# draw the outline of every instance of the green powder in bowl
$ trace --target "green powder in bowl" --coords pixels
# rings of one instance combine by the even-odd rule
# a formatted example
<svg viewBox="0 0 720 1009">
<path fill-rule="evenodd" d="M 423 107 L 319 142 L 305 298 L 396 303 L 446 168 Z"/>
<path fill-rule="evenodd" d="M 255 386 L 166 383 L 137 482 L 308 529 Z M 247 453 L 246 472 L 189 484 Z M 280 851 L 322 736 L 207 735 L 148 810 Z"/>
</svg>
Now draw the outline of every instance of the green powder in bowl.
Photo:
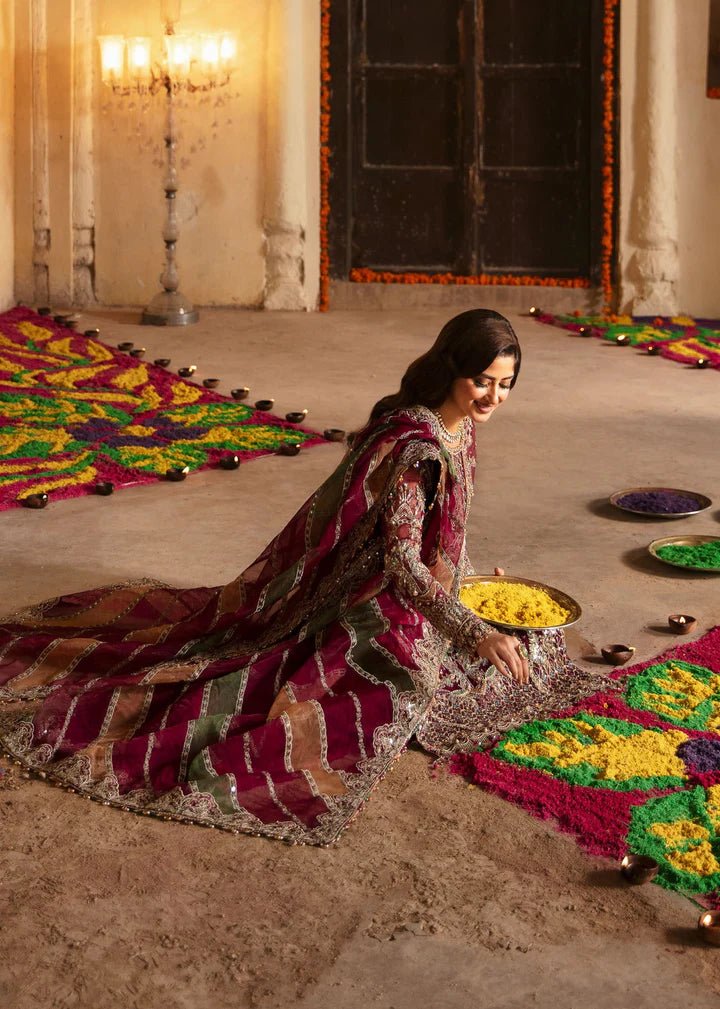
<svg viewBox="0 0 720 1009">
<path fill-rule="evenodd" d="M 702 568 L 709 570 L 720 570 L 720 539 L 715 541 L 693 545 L 668 545 L 657 548 L 656 552 L 658 557 L 672 564 L 685 567 Z"/>
</svg>

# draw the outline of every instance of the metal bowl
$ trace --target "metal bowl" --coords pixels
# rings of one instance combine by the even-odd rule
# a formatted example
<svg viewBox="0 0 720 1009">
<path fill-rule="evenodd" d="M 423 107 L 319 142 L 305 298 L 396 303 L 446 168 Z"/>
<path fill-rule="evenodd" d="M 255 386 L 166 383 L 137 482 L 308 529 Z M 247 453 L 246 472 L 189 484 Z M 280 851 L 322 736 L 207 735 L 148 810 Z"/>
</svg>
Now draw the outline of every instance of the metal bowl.
<svg viewBox="0 0 720 1009">
<path fill-rule="evenodd" d="M 635 487 L 622 490 L 611 495 L 609 500 L 612 505 L 623 511 L 655 519 L 687 517 L 705 510 L 712 505 L 711 499 L 704 495 L 697 492 L 657 486 L 651 487 Z M 698 506 L 695 510 L 684 512 L 652 512 L 631 508 L 619 503 L 622 498 L 630 493 L 651 493 L 653 492 L 661 492 L 678 494 L 693 498 L 697 501 Z"/>
<path fill-rule="evenodd" d="M 654 540 L 648 545 L 648 550 L 658 561 L 681 569 L 690 571 L 694 570 L 715 573 L 720 573 L 720 568 L 679 564 L 658 555 L 657 549 L 667 546 L 695 546 L 712 542 L 720 542 L 720 536 L 705 534 L 667 537 Z"/>
<path fill-rule="evenodd" d="M 561 624 L 543 626 L 505 623 L 483 616 L 479 618 L 495 626 L 512 630 L 547 630 L 567 627 L 577 622 L 583 613 L 578 602 L 562 591 L 547 584 L 525 578 L 506 576 L 475 575 L 463 579 L 461 583 L 461 591 L 463 586 L 481 583 L 485 584 L 498 583 L 522 584 L 532 588 L 544 590 L 552 599 L 564 608 L 569 611 L 568 619 Z"/>
</svg>

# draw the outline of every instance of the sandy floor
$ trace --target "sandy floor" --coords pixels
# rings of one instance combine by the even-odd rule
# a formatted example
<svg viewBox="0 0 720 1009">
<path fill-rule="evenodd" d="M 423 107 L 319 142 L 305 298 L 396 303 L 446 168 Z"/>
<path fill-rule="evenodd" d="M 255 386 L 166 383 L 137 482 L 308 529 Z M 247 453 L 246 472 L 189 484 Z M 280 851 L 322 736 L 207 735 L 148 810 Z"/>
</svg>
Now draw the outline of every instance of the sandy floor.
<svg viewBox="0 0 720 1009">
<path fill-rule="evenodd" d="M 0 1004 L 11 1009 L 135 1009 L 242 1009 L 249 1007 L 441 1009 L 538 1007 L 556 1009 L 717 1005 L 720 985 L 717 950 L 697 944 L 693 905 L 656 887 L 626 888 L 609 863 L 587 858 L 570 840 L 509 805 L 441 772 L 433 778 L 426 755 L 410 749 L 379 788 L 366 810 L 334 849 L 308 849 L 125 815 L 10 772 L 1 779 Z M 720 500 L 716 442 L 718 377 L 518 321 L 527 356 L 522 383 L 483 439 L 482 462 L 470 533 L 471 553 L 479 569 L 497 564 L 566 589 L 583 603 L 584 617 L 572 637 L 573 652 L 590 663 L 600 643 L 629 638 L 645 659 L 673 642 L 660 628 L 668 612 L 696 612 L 700 633 L 720 620 L 717 579 L 662 570 L 646 557 L 645 545 L 669 526 L 614 518 L 601 502 L 615 489 L 649 482 L 696 488 Z M 217 584 L 242 569 L 336 462 L 339 447 L 325 445 L 293 459 L 272 458 L 249 465 L 236 474 L 206 473 L 175 487 L 161 484 L 53 505 L 42 513 L 4 512 L 0 604 L 3 611 L 66 590 L 143 574 L 182 584 Z M 205 375 L 222 374 L 224 388 L 249 383 L 255 395 L 276 395 L 278 413 L 307 405 L 315 426 L 358 424 L 377 394 L 393 387 L 405 363 L 425 346 L 447 313 L 337 313 L 322 317 L 209 312 L 192 332 L 134 330 L 126 313 L 98 313 L 82 321 L 100 325 L 109 343 L 125 337 L 147 345 L 149 358 L 166 350 L 178 365 L 196 360 Z M 717 532 L 717 510 L 682 529 Z"/>
</svg>

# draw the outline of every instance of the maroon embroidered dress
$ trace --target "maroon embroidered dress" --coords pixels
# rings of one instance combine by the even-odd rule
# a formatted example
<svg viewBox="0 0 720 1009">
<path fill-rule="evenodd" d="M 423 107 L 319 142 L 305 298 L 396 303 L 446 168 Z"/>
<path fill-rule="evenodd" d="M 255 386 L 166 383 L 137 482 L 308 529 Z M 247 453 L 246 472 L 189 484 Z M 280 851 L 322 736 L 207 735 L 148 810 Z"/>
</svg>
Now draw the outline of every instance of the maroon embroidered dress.
<svg viewBox="0 0 720 1009">
<path fill-rule="evenodd" d="M 468 420 L 457 452 L 447 451 L 433 412 L 419 407 L 385 416 L 367 428 L 354 448 L 252 565 L 227 586 L 181 590 L 151 581 L 112 586 L 60 597 L 7 618 L 0 628 L 0 698 L 7 703 L 0 725 L 0 737 L 8 753 L 54 781 L 121 808 L 303 843 L 326 844 L 337 838 L 414 734 L 435 753 L 482 740 L 508 685 L 487 691 L 486 664 L 473 666 L 475 648 L 489 628 L 456 599 L 465 567 L 465 526 L 474 476 L 474 431 Z M 561 638 L 547 638 L 563 676 L 568 669 Z M 515 704 L 528 711 L 528 697 L 521 692 Z"/>
</svg>

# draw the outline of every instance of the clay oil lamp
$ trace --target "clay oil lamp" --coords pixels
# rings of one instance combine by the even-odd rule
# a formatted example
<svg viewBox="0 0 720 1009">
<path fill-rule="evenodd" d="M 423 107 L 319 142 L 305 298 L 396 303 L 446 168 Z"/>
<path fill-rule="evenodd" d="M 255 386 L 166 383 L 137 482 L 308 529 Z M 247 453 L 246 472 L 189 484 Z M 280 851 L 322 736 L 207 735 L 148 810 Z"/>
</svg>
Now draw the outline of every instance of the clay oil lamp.
<svg viewBox="0 0 720 1009">
<path fill-rule="evenodd" d="M 157 366 L 164 368 L 167 368 L 170 364 L 172 359 L 164 358 L 156 358 L 153 363 Z"/>
<path fill-rule="evenodd" d="M 707 943 L 718 946 L 720 945 L 720 911 L 715 910 L 702 913 L 698 920 L 698 928 L 703 938 Z"/>
<path fill-rule="evenodd" d="M 234 454 L 228 454 L 220 457 L 219 464 L 220 468 L 230 471 L 238 469 L 240 465 L 240 458 Z"/>
<path fill-rule="evenodd" d="M 708 367 L 710 363 L 709 359 L 703 357 L 699 357 L 695 363 L 695 367 L 700 369 L 704 369 Z"/>
<path fill-rule="evenodd" d="M 24 507 L 32 509 L 42 509 L 46 507 L 49 499 L 47 493 L 33 493 L 21 499 L 21 502 Z"/>
<path fill-rule="evenodd" d="M 305 409 L 301 411 L 297 411 L 289 412 L 285 415 L 285 419 L 289 422 L 294 424 L 301 423 L 305 418 L 309 410 Z"/>
<path fill-rule="evenodd" d="M 48 316 L 52 314 L 52 309 L 48 306 L 42 306 L 37 309 L 37 314 L 41 316 Z"/>
<path fill-rule="evenodd" d="M 250 391 L 248 387 L 238 387 L 230 391 L 232 398 L 236 400 L 242 400 L 246 399 L 249 395 Z"/>
<path fill-rule="evenodd" d="M 273 408 L 274 403 L 274 399 L 270 398 L 266 399 L 261 399 L 255 402 L 254 406 L 257 410 L 264 411 L 268 411 Z"/>
<path fill-rule="evenodd" d="M 98 338 L 100 335 L 100 328 L 90 328 L 85 330 L 83 336 L 94 339 Z"/>
<path fill-rule="evenodd" d="M 281 443 L 277 450 L 277 455 L 288 456 L 297 456 L 300 452 L 301 448 L 299 444 L 293 443 Z"/>
<path fill-rule="evenodd" d="M 658 875 L 659 867 L 657 861 L 648 856 L 627 853 L 623 858 L 620 864 L 620 872 L 623 878 L 628 882 L 634 885 L 643 884 L 652 880 Z"/>
<path fill-rule="evenodd" d="M 182 377 L 190 377 L 194 374 L 197 369 L 197 365 L 189 365 L 178 369 L 178 374 Z"/>
<path fill-rule="evenodd" d="M 118 349 L 124 352 L 128 352 L 133 349 L 134 343 L 130 341 L 125 341 L 118 344 Z"/>
<path fill-rule="evenodd" d="M 600 648 L 603 657 L 607 663 L 618 666 L 627 663 L 633 656 L 635 652 L 635 647 L 625 644 L 614 644 Z"/>
<path fill-rule="evenodd" d="M 673 614 L 668 617 L 668 624 L 671 630 L 678 634 L 689 634 L 694 630 L 697 624 L 697 619 L 693 616 L 686 614 Z"/>
<path fill-rule="evenodd" d="M 528 314 L 534 317 L 542 314 L 542 309 L 536 306 L 532 306 L 529 310 Z"/>
<path fill-rule="evenodd" d="M 93 492 L 98 495 L 103 496 L 110 496 L 114 491 L 114 484 L 110 481 L 98 481 L 93 487 Z"/>
<path fill-rule="evenodd" d="M 146 348 L 142 347 L 137 347 L 129 351 L 130 355 L 136 358 L 142 358 L 146 352 Z"/>
<path fill-rule="evenodd" d="M 656 344 L 651 343 L 647 344 L 645 349 L 647 354 L 653 356 L 658 355 L 660 351 L 660 347 Z"/>
<path fill-rule="evenodd" d="M 53 315 L 53 321 L 60 325 L 66 325 L 68 319 L 72 317 L 71 313 L 63 312 L 58 312 Z"/>
<path fill-rule="evenodd" d="M 214 389 L 220 384 L 220 379 L 216 378 L 207 378 L 203 380 L 203 387 L 210 389 Z"/>
<path fill-rule="evenodd" d="M 581 326 L 577 331 L 577 335 L 583 337 L 592 337 L 593 333 L 592 327 L 586 326 Z"/>
<path fill-rule="evenodd" d="M 628 334 L 624 333 L 619 333 L 615 338 L 615 343 L 620 346 L 626 346 L 630 345 L 630 338 Z"/>
<path fill-rule="evenodd" d="M 174 467 L 167 470 L 165 474 L 166 479 L 172 482 L 178 482 L 185 480 L 190 471 L 190 466 L 185 466 L 183 467 Z"/>
<path fill-rule="evenodd" d="M 340 442 L 344 441 L 346 432 L 342 429 L 332 428 L 324 429 L 324 436 L 326 440 L 334 442 Z"/>
</svg>

